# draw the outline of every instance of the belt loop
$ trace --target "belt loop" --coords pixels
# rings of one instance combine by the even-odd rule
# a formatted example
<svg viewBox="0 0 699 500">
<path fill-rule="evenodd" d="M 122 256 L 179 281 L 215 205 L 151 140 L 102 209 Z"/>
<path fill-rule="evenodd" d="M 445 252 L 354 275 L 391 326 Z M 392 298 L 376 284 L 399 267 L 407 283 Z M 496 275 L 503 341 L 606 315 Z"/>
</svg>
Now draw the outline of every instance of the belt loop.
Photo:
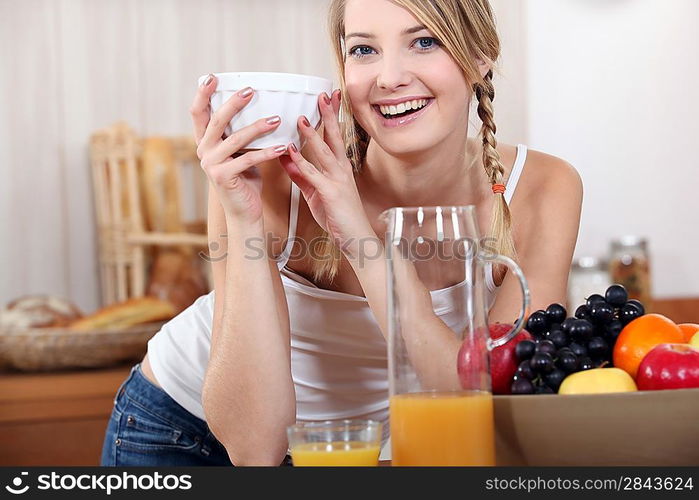
<svg viewBox="0 0 699 500">
<path fill-rule="evenodd" d="M 130 381 L 133 376 L 138 364 L 137 364 L 133 366 L 132 367 L 128 376 L 120 385 L 116 392 L 116 394 L 114 398 L 114 405 L 116 405 L 117 401 L 124 391 L 125 389 L 126 384 Z"/>
</svg>

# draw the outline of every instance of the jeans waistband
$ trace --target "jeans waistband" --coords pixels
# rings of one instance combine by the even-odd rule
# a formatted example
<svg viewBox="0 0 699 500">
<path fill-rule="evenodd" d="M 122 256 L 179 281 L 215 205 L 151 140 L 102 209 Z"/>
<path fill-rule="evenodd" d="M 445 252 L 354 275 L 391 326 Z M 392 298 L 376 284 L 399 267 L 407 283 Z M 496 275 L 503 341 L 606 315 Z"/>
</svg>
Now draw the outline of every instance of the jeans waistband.
<svg viewBox="0 0 699 500">
<path fill-rule="evenodd" d="M 133 366 L 127 379 L 117 393 L 117 401 L 122 394 L 151 413 L 169 422 L 182 430 L 202 435 L 206 435 L 209 430 L 205 421 L 192 414 L 180 405 L 161 388 L 155 385 L 142 374 L 140 363 Z"/>
</svg>

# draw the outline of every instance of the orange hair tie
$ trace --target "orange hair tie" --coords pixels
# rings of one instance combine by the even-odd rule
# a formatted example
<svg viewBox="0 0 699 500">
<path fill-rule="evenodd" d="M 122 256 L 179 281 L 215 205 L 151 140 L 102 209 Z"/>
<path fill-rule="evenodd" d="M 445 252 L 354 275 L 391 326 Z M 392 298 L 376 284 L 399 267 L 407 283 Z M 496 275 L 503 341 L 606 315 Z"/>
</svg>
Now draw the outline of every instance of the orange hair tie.
<svg viewBox="0 0 699 500">
<path fill-rule="evenodd" d="M 492 192 L 495 194 L 504 194 L 506 188 L 504 184 L 493 184 L 492 187 Z"/>
</svg>

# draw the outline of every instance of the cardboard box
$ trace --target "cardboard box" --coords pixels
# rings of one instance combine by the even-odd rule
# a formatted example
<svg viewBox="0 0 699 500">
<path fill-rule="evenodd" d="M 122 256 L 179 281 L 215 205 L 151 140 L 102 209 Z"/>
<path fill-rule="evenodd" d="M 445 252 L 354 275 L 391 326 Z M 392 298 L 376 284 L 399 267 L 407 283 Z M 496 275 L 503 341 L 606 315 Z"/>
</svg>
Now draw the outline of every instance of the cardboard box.
<svg viewBox="0 0 699 500">
<path fill-rule="evenodd" d="M 573 466 L 603 466 L 616 465 L 639 466 L 699 466 L 699 388 L 678 390 L 648 391 L 593 395 L 537 395 L 495 396 L 496 449 L 498 465 Z"/>
</svg>

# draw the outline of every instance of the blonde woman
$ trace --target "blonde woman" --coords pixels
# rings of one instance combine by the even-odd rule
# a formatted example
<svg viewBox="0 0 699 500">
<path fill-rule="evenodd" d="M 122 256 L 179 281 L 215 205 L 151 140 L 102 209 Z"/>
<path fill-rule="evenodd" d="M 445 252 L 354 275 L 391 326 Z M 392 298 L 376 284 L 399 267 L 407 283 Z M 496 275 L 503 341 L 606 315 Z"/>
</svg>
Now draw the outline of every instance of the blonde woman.
<svg viewBox="0 0 699 500">
<path fill-rule="evenodd" d="M 198 90 L 191 110 L 201 163 L 210 180 L 209 239 L 226 247 L 226 256 L 212 262 L 215 289 L 166 325 L 150 342 L 147 355 L 118 391 L 101 461 L 106 465 L 276 465 L 283 462 L 288 448 L 284 428 L 298 420 L 366 418 L 388 421 L 385 297 L 385 262 L 380 258 L 359 262 L 359 241 L 372 242 L 381 253 L 379 214 L 391 206 L 476 205 L 480 226 L 489 229 L 499 252 L 514 256 L 529 279 L 534 309 L 565 300 L 567 276 L 578 231 L 582 192 L 579 174 L 566 162 L 543 153 L 497 143 L 493 111 L 493 72 L 500 46 L 488 0 L 332 0 L 329 15 L 330 31 L 341 75 L 341 89 L 318 99 L 324 126 L 323 137 L 300 116 L 297 127 L 307 143 L 302 153 L 285 144 L 259 151 L 237 154 L 247 143 L 279 126 L 279 117 L 269 117 L 222 140 L 225 124 L 248 103 L 255 89 L 243 89 L 209 119 L 208 100 L 216 86 L 213 76 Z M 520 301 L 517 279 L 497 267 L 490 278 L 490 320 L 508 322 L 516 316 Z M 294 240 L 307 243 L 326 234 L 319 256 L 308 252 L 290 252 Z M 474 98 L 483 126 L 478 137 L 468 137 L 469 106 Z M 246 259 L 247 245 L 252 241 L 264 242 L 264 258 Z M 347 118 L 341 127 L 337 117 L 341 106 Z"/>
</svg>

